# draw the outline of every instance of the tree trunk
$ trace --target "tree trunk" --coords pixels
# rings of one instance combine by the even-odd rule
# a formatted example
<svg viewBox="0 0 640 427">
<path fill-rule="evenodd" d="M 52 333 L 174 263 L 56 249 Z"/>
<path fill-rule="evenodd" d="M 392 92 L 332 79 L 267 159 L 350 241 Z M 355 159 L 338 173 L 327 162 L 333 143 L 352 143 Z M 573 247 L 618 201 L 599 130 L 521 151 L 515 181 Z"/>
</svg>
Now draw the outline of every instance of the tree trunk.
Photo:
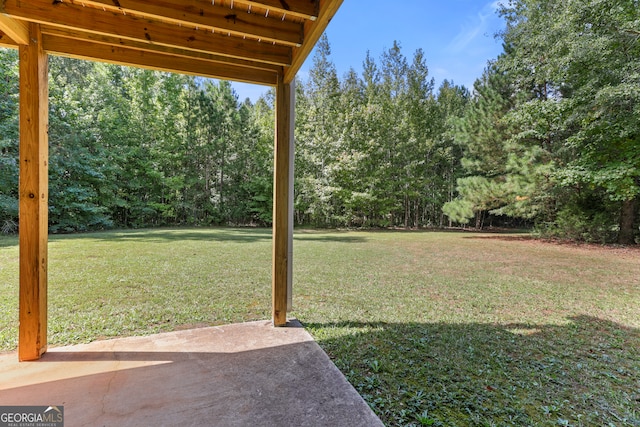
<svg viewBox="0 0 640 427">
<path fill-rule="evenodd" d="M 475 229 L 477 230 L 481 230 L 482 228 L 482 221 L 483 211 L 478 211 L 476 212 L 476 216 Z"/>
<path fill-rule="evenodd" d="M 404 227 L 406 230 L 409 226 L 410 207 L 410 203 L 408 195 L 405 195 L 404 206 Z"/>
<path fill-rule="evenodd" d="M 638 203 L 638 196 L 633 199 L 624 201 L 622 207 L 620 217 L 620 230 L 618 236 L 618 244 L 631 245 L 635 244 L 634 235 L 635 233 L 634 224 L 637 213 Z"/>
</svg>

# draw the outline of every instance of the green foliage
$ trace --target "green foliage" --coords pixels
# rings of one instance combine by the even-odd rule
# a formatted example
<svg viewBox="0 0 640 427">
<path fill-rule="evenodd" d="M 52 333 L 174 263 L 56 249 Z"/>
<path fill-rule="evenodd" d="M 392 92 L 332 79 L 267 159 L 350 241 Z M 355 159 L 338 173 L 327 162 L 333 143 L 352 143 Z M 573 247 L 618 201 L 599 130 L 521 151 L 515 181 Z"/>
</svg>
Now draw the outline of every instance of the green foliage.
<svg viewBox="0 0 640 427">
<path fill-rule="evenodd" d="M 331 47 L 325 35 L 317 45 L 308 79 L 297 82 L 294 217 L 297 224 L 324 227 L 437 227 L 474 222 L 476 227 L 521 221 L 558 236 L 632 244 L 637 239 L 640 205 L 640 15 L 635 0 L 513 0 L 502 4 L 504 53 L 490 62 L 471 92 L 445 79 L 437 89 L 428 69 L 426 52 L 419 49 L 408 59 L 397 40 L 377 60 L 366 54 L 361 75 L 352 69 L 340 78 L 331 59 Z M 52 232 L 172 225 L 269 225 L 271 221 L 274 117 L 273 90 L 255 103 L 239 102 L 229 83 L 172 74 L 51 57 L 50 72 L 50 226 Z M 10 232 L 17 228 L 17 52 L 2 49 L 0 61 L 0 228 Z M 598 214 L 580 200 L 597 199 Z"/>
<path fill-rule="evenodd" d="M 615 242 L 619 231 L 618 213 L 620 209 L 621 202 L 612 201 L 604 193 L 586 188 L 581 188 L 572 194 L 563 196 L 566 200 L 565 204 L 559 207 L 558 212 L 553 221 L 538 223 L 535 231 L 543 237 L 552 238 L 566 238 L 576 240 L 603 244 Z"/>
<path fill-rule="evenodd" d="M 370 56 L 366 57 L 362 79 L 351 69 L 342 82 L 335 75 L 335 68 L 331 62 L 328 41 L 323 39 L 316 52 L 309 82 L 298 89 L 296 141 L 297 145 L 296 219 L 300 222 L 321 226 L 381 227 L 393 226 L 414 227 L 442 225 L 441 205 L 452 197 L 461 152 L 446 134 L 452 118 L 461 115 L 469 96 L 466 90 L 447 81 L 434 94 L 434 81 L 430 78 L 424 54 L 421 50 L 416 51 L 411 62 L 403 55 L 399 41 L 383 53 L 379 65 Z"/>
<path fill-rule="evenodd" d="M 629 0 L 565 0 L 558 2 L 543 0 L 516 0 L 502 7 L 502 13 L 508 24 L 504 37 L 508 53 L 500 58 L 500 66 L 507 71 L 525 102 L 519 102 L 510 115 L 521 129 L 517 137 L 541 141 L 540 145 L 546 152 L 544 157 L 555 165 L 548 172 L 556 191 L 546 191 L 556 198 L 556 204 L 564 206 L 571 202 L 572 190 L 585 188 L 616 203 L 610 203 L 604 217 L 618 215 L 619 243 L 632 243 L 638 212 L 633 210 L 640 198 L 640 126 L 638 106 L 640 98 L 640 48 L 638 28 L 640 13 L 637 2 Z M 580 218 L 593 218 L 587 211 L 579 213 L 580 205 L 574 205 L 568 210 Z M 566 213 L 562 213 L 556 225 L 567 224 Z M 600 232 L 595 232 L 589 239 L 600 240 Z M 600 230 L 595 225 L 586 229 Z M 547 215 L 544 220 L 551 219 L 553 215 Z"/>
<path fill-rule="evenodd" d="M 553 237 L 605 244 L 614 241 L 618 231 L 618 227 L 616 223 L 616 219 L 600 205 L 591 205 L 587 208 L 580 209 L 579 205 L 573 206 L 569 206 L 558 213 L 554 222 L 546 226 L 541 225 L 540 232 L 543 237 Z M 595 210 L 596 207 L 601 210 Z"/>
<path fill-rule="evenodd" d="M 473 209 L 475 207 L 472 201 L 460 198 L 446 203 L 443 207 L 443 213 L 453 221 L 462 224 L 468 224 L 470 219 L 475 216 L 477 211 Z"/>
<path fill-rule="evenodd" d="M 50 231 L 54 233 L 92 230 L 111 227 L 113 224 L 108 215 L 108 208 L 102 204 L 100 193 L 108 168 L 103 159 L 105 153 L 96 140 L 92 110 L 96 108 L 90 104 L 91 94 L 88 90 L 91 86 L 87 80 L 92 76 L 94 67 L 92 63 L 52 57 L 49 62 L 50 73 L 53 77 L 49 89 L 50 102 L 49 125 L 49 215 Z"/>
<path fill-rule="evenodd" d="M 519 159 L 511 154 L 517 148 L 509 144 L 509 126 L 504 117 L 512 105 L 509 81 L 495 66 L 490 66 L 481 79 L 475 82 L 475 98 L 468 104 L 463 116 L 454 122 L 455 126 L 452 131 L 453 139 L 462 149 L 461 164 L 467 176 L 457 179 L 457 188 L 458 198 L 445 203 L 442 211 L 453 221 L 464 224 L 469 223 L 469 219 L 484 212 L 504 207 L 516 199 L 517 190 L 513 188 L 514 178 L 518 172 L 512 165 Z M 481 227 L 481 221 L 476 221 L 476 227 Z M 523 199 L 525 194 L 518 197 Z"/>
<path fill-rule="evenodd" d="M 474 97 L 452 135 L 463 150 L 462 164 L 467 177 L 458 180 L 458 199 L 444 205 L 444 211 L 453 220 L 464 223 L 481 212 L 535 221 L 540 227 L 557 235 L 591 241 L 611 241 L 612 237 L 620 243 L 633 244 L 638 230 L 638 208 L 640 197 L 640 82 L 640 46 L 637 29 L 640 13 L 636 2 L 627 0 L 514 0 L 502 5 L 501 13 L 508 25 L 504 33 L 505 51 L 476 83 Z M 578 201 L 587 193 L 605 202 L 598 204 L 598 215 Z"/>
<path fill-rule="evenodd" d="M 18 56 L 16 51 L 0 49 L 0 232 L 5 233 L 11 233 L 16 231 L 17 227 L 18 205 L 18 100 L 17 94 L 18 72 L 17 64 Z"/>
<path fill-rule="evenodd" d="M 51 57 L 49 93 L 49 219 L 51 233 L 61 233 L 119 227 L 137 227 L 177 224 L 249 224 L 268 225 L 271 220 L 272 130 L 273 108 L 263 102 L 256 105 L 240 104 L 229 83 L 221 83 L 172 74 Z M 0 227 L 3 232 L 16 232 L 18 210 L 17 56 L 15 51 L 0 49 Z"/>
</svg>

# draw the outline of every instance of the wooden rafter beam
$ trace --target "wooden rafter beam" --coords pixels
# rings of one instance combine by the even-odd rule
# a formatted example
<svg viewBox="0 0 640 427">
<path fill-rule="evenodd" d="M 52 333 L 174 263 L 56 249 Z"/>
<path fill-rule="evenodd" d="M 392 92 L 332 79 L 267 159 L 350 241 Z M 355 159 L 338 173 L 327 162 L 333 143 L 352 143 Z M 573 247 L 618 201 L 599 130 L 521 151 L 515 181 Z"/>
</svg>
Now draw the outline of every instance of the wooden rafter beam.
<svg viewBox="0 0 640 427">
<path fill-rule="evenodd" d="M 42 26 L 42 32 L 46 41 L 51 36 L 79 40 L 83 42 L 92 42 L 97 44 L 111 46 L 117 48 L 119 47 L 128 48 L 140 51 L 174 56 L 185 59 L 193 58 L 197 60 L 208 61 L 218 64 L 223 63 L 251 69 L 264 70 L 276 73 L 280 71 L 282 67 L 276 65 L 253 61 L 226 57 L 220 55 L 169 47 L 134 41 L 76 30 L 47 26 Z"/>
<path fill-rule="evenodd" d="M 13 40 L 16 44 L 25 45 L 29 43 L 29 35 L 28 24 L 22 21 L 13 19 L 7 16 L 0 13 L 0 30 L 7 36 Z"/>
<path fill-rule="evenodd" d="M 68 29 L 81 30 L 92 33 L 118 37 L 129 40 L 169 47 L 174 47 L 208 53 L 214 53 L 232 58 L 247 59 L 287 67 L 291 62 L 291 47 L 231 37 L 209 31 L 177 26 L 169 23 L 150 21 L 133 16 L 60 2 L 52 4 L 50 0 L 31 0 L 27 2 L 19 0 L 3 0 L 1 12 L 16 18 Z"/>
<path fill-rule="evenodd" d="M 298 46 L 302 44 L 303 29 L 302 24 L 273 18 L 268 18 L 261 15 L 248 13 L 240 10 L 234 10 L 214 5 L 211 1 L 193 0 L 184 0 L 178 3 L 166 0 L 160 0 L 151 2 L 140 0 L 66 0 L 72 3 L 79 3 L 84 6 L 92 6 L 115 12 L 134 14 L 139 17 L 164 21 L 179 25 L 194 26 L 211 31 L 227 33 L 240 37 L 245 37 L 294 46 Z"/>
<path fill-rule="evenodd" d="M 323 33 L 331 20 L 342 4 L 343 0 L 320 0 L 320 13 L 316 21 L 306 21 L 304 26 L 305 36 L 304 44 L 299 48 L 294 48 L 292 62 L 290 67 L 286 69 L 284 82 L 288 83 L 294 80 L 297 73 Z"/>
<path fill-rule="evenodd" d="M 318 17 L 319 9 L 319 5 L 318 0 L 242 0 L 236 0 L 235 3 L 238 9 L 241 5 L 248 10 L 250 6 L 272 11 L 282 15 L 287 15 L 313 21 Z"/>
<path fill-rule="evenodd" d="M 18 46 L 16 42 L 14 41 L 7 35 L 1 31 L 0 32 L 0 47 L 17 48 Z"/>
<path fill-rule="evenodd" d="M 120 65 L 135 66 L 157 70 L 181 73 L 227 80 L 231 80 L 259 84 L 275 86 L 277 82 L 277 73 L 272 71 L 253 69 L 230 64 L 221 63 L 215 64 L 209 61 L 192 58 L 182 58 L 160 53 L 136 50 L 131 48 L 106 45 L 54 36 L 49 36 L 44 39 L 44 48 L 48 53 L 81 59 L 91 59 Z"/>
</svg>

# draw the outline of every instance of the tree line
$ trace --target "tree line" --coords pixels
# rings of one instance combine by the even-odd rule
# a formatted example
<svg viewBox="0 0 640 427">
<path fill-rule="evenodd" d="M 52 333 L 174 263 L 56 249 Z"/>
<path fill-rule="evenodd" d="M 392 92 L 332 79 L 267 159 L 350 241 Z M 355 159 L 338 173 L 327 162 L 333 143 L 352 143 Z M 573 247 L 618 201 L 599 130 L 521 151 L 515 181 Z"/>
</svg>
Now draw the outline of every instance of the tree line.
<svg viewBox="0 0 640 427">
<path fill-rule="evenodd" d="M 143 227 L 173 225 L 267 225 L 271 224 L 274 120 L 274 91 L 267 92 L 254 104 L 248 100 L 241 102 L 227 82 L 50 56 L 49 169 L 49 219 L 51 232 L 68 232 L 115 227 Z M 363 78 L 352 71 L 341 81 L 330 58 L 330 45 L 325 36 L 317 47 L 309 81 L 296 84 L 296 144 L 295 223 L 321 227 L 362 226 L 367 227 L 444 225 L 443 204 L 454 196 L 459 151 L 444 134 L 448 117 L 461 115 L 470 95 L 466 89 L 444 82 L 436 94 L 421 50 L 409 65 L 397 43 L 382 56 L 380 65 L 369 57 Z M 17 52 L 2 49 L 0 60 L 3 98 L 0 113 L 2 165 L 0 172 L 0 219 L 6 231 L 15 228 L 18 211 L 18 109 Z"/>
<path fill-rule="evenodd" d="M 640 35 L 640 8 L 637 0 L 512 0 L 499 10 L 507 25 L 503 37 L 505 51 L 487 69 L 475 86 L 475 95 L 456 127 L 457 140 L 465 147 L 461 163 L 466 176 L 458 180 L 458 198 L 443 207 L 449 218 L 460 220 L 475 216 L 478 222 L 486 213 L 532 219 L 541 231 L 549 235 L 585 240 L 633 244 L 638 235 L 638 210 L 640 198 Z"/>
<path fill-rule="evenodd" d="M 425 52 L 419 49 L 408 59 L 397 41 L 377 59 L 367 54 L 360 74 L 353 69 L 339 77 L 332 61 L 329 40 L 323 36 L 315 50 L 308 79 L 296 83 L 296 150 L 294 208 L 295 224 L 319 227 L 438 227 L 467 224 L 480 228 L 489 225 L 532 226 L 547 235 L 603 242 L 633 243 L 638 234 L 638 203 L 640 191 L 640 29 L 636 0 L 512 0 L 499 11 L 508 25 L 501 36 L 505 52 L 491 62 L 471 90 L 447 80 L 437 87 L 429 74 Z M 230 84 L 207 79 L 55 57 L 50 57 L 50 230 L 55 233 L 117 227 L 143 227 L 173 225 L 270 225 L 272 198 L 274 96 L 271 90 L 255 102 L 239 101 Z M 0 49 L 0 225 L 5 232 L 15 231 L 17 222 L 18 138 L 17 52 Z"/>
<path fill-rule="evenodd" d="M 182 224 L 197 225 L 266 223 L 270 221 L 272 137 L 272 108 L 263 100 L 253 105 L 240 103 L 228 82 L 218 82 L 179 75 L 50 56 L 49 115 L 49 218 L 51 232 L 67 232 L 116 227 L 147 227 Z M 0 220 L 7 232 L 17 223 L 18 147 L 18 105 L 17 52 L 3 49 L 0 53 L 2 99 L 0 103 L 0 150 L 2 157 L 0 172 Z"/>
</svg>

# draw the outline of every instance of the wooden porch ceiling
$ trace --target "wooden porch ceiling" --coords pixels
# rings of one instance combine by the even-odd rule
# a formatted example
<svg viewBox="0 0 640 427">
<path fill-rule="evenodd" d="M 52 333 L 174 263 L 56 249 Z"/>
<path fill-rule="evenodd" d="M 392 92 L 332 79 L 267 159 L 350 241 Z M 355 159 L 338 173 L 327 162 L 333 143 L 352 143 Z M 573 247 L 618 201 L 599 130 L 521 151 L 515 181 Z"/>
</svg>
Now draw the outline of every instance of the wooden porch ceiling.
<svg viewBox="0 0 640 427">
<path fill-rule="evenodd" d="M 144 0 L 0 0 L 0 45 L 12 47 L 28 43 L 28 22 L 41 24 L 44 52 L 56 55 L 79 58 L 265 85 L 277 85 L 279 74 L 285 83 L 290 83 L 341 4 L 343 0 L 159 0 L 153 2 Z"/>
</svg>

